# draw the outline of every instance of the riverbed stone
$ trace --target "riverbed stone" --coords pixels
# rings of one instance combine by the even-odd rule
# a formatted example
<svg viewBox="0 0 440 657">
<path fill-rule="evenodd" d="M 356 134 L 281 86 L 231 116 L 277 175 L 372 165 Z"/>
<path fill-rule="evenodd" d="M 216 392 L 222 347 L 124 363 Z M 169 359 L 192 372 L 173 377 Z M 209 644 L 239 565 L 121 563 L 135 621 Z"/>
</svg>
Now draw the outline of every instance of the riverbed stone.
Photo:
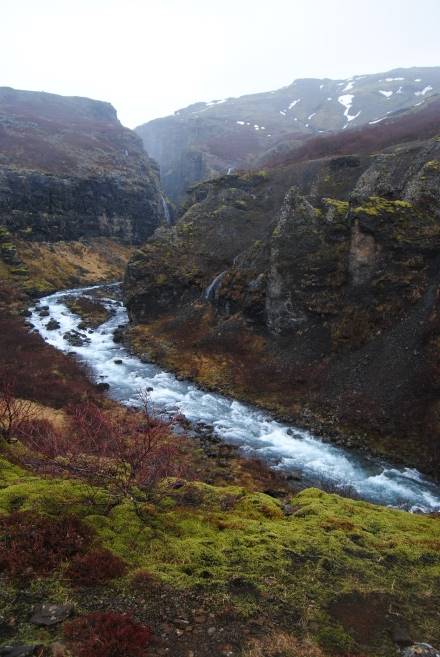
<svg viewBox="0 0 440 657">
<path fill-rule="evenodd" d="M 28 645 L 6 646 L 0 648 L 0 657 L 32 657 L 38 654 L 41 648 L 40 644 L 31 644 L 33 645 Z"/>
<path fill-rule="evenodd" d="M 90 342 L 90 338 L 76 330 L 72 329 L 71 331 L 65 333 L 63 336 L 66 342 L 73 346 L 82 346 Z"/>
<path fill-rule="evenodd" d="M 49 330 L 56 330 L 60 328 L 60 323 L 56 320 L 53 318 L 52 317 L 46 325 L 46 329 Z"/>
<path fill-rule="evenodd" d="M 73 605 L 70 604 L 60 605 L 48 603 L 44 603 L 35 607 L 33 615 L 30 620 L 32 624 L 44 626 L 50 626 L 55 625 L 63 621 L 70 616 L 73 610 Z"/>
</svg>

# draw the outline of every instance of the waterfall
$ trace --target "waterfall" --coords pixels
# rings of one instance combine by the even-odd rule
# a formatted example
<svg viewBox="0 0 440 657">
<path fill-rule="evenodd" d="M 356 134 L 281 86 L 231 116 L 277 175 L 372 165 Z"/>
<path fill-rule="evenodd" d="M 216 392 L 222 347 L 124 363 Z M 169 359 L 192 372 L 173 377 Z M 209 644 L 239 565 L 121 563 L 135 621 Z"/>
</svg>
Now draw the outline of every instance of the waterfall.
<svg viewBox="0 0 440 657">
<path fill-rule="evenodd" d="M 161 193 L 160 195 L 164 214 L 165 220 L 168 225 L 172 224 L 171 216 L 168 205 L 165 198 L 163 194 Z"/>
<path fill-rule="evenodd" d="M 223 271 L 222 273 L 218 274 L 204 291 L 204 296 L 205 300 L 210 301 L 214 299 L 218 288 L 219 288 L 221 282 L 227 271 Z"/>
</svg>

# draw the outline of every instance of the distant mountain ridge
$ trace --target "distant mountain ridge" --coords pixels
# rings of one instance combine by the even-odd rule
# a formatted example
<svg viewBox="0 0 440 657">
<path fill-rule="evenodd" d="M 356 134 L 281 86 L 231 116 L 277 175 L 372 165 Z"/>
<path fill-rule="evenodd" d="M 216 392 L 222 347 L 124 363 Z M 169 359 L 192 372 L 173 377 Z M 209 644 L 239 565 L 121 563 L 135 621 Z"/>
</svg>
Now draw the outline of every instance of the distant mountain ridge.
<svg viewBox="0 0 440 657">
<path fill-rule="evenodd" d="M 440 93 L 440 67 L 415 67 L 407 69 L 400 68 L 387 72 L 368 75 L 358 75 L 344 80 L 318 79 L 298 79 L 291 84 L 278 90 L 232 98 L 197 103 L 176 111 L 174 115 L 151 121 L 136 128 L 144 143 L 146 150 L 160 165 L 162 183 L 167 194 L 178 202 L 191 184 L 236 168 L 245 168 L 257 164 L 261 156 L 303 143 L 306 138 L 324 133 L 348 129 L 368 124 L 376 124 L 397 112 L 421 105 L 429 98 Z"/>
</svg>

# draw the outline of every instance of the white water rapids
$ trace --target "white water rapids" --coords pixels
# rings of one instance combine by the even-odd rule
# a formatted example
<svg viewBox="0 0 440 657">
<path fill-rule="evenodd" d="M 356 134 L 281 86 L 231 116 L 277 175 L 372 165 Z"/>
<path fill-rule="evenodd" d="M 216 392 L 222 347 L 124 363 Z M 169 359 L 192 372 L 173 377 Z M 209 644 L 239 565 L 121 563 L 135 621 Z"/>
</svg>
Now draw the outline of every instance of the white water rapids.
<svg viewBox="0 0 440 657">
<path fill-rule="evenodd" d="M 72 352 L 93 371 L 97 381 L 109 384 L 109 395 L 127 405 L 136 404 L 136 395 L 141 388 L 150 387 L 152 402 L 161 410 L 168 413 L 179 412 L 195 423 L 202 422 L 210 425 L 218 436 L 227 442 L 237 445 L 248 454 L 259 457 L 284 470 L 298 472 L 306 483 L 320 485 L 325 481 L 335 487 L 352 488 L 363 498 L 377 503 L 426 512 L 440 510 L 440 486 L 414 469 L 395 466 L 378 459 L 368 458 L 357 453 L 322 441 L 304 430 L 277 421 L 267 413 L 227 397 L 200 389 L 193 383 L 179 380 L 171 373 L 162 370 L 156 365 L 145 363 L 129 353 L 124 346 L 113 341 L 114 329 L 127 321 L 126 311 L 121 302 L 110 298 L 100 299 L 114 313 L 111 318 L 91 333 L 78 328 L 82 321 L 63 304 L 63 297 L 83 296 L 106 285 L 59 292 L 43 298 L 32 309 L 31 323 L 47 342 L 64 352 Z M 64 334 L 72 330 L 81 331 L 90 341 L 80 346 L 73 346 L 64 339 Z M 60 326 L 57 330 L 47 330 L 46 325 L 50 319 L 58 320 Z M 43 305 L 48 307 L 49 316 L 41 317 L 39 313 Z"/>
</svg>

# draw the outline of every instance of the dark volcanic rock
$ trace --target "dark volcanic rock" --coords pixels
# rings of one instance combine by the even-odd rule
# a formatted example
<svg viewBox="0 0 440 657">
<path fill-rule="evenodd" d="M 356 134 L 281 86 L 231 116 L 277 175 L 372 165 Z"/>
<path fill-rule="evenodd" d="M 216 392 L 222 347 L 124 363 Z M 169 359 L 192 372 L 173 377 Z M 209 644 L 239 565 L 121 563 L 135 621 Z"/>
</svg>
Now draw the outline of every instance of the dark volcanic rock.
<svg viewBox="0 0 440 657">
<path fill-rule="evenodd" d="M 73 240 L 85 237 L 106 236 L 130 243 L 141 242 L 154 231 L 164 214 L 155 165 L 147 156 L 138 137 L 119 123 L 114 108 L 109 104 L 82 98 L 70 98 L 49 94 L 0 88 L 0 220 L 14 235 L 37 241 Z"/>
<path fill-rule="evenodd" d="M 2 648 L 0 648 L 0 657 L 32 657 L 42 653 L 40 651 L 41 646 L 38 644 L 32 644 L 34 645 L 10 646 L 5 646 Z"/>
<path fill-rule="evenodd" d="M 64 333 L 63 337 L 70 345 L 75 346 L 81 346 L 85 344 L 90 343 L 90 338 L 83 334 L 73 329 L 71 331 Z"/>
<path fill-rule="evenodd" d="M 49 330 L 55 330 L 59 328 L 60 328 L 60 323 L 56 320 L 53 317 L 46 325 L 46 329 Z"/>
</svg>

